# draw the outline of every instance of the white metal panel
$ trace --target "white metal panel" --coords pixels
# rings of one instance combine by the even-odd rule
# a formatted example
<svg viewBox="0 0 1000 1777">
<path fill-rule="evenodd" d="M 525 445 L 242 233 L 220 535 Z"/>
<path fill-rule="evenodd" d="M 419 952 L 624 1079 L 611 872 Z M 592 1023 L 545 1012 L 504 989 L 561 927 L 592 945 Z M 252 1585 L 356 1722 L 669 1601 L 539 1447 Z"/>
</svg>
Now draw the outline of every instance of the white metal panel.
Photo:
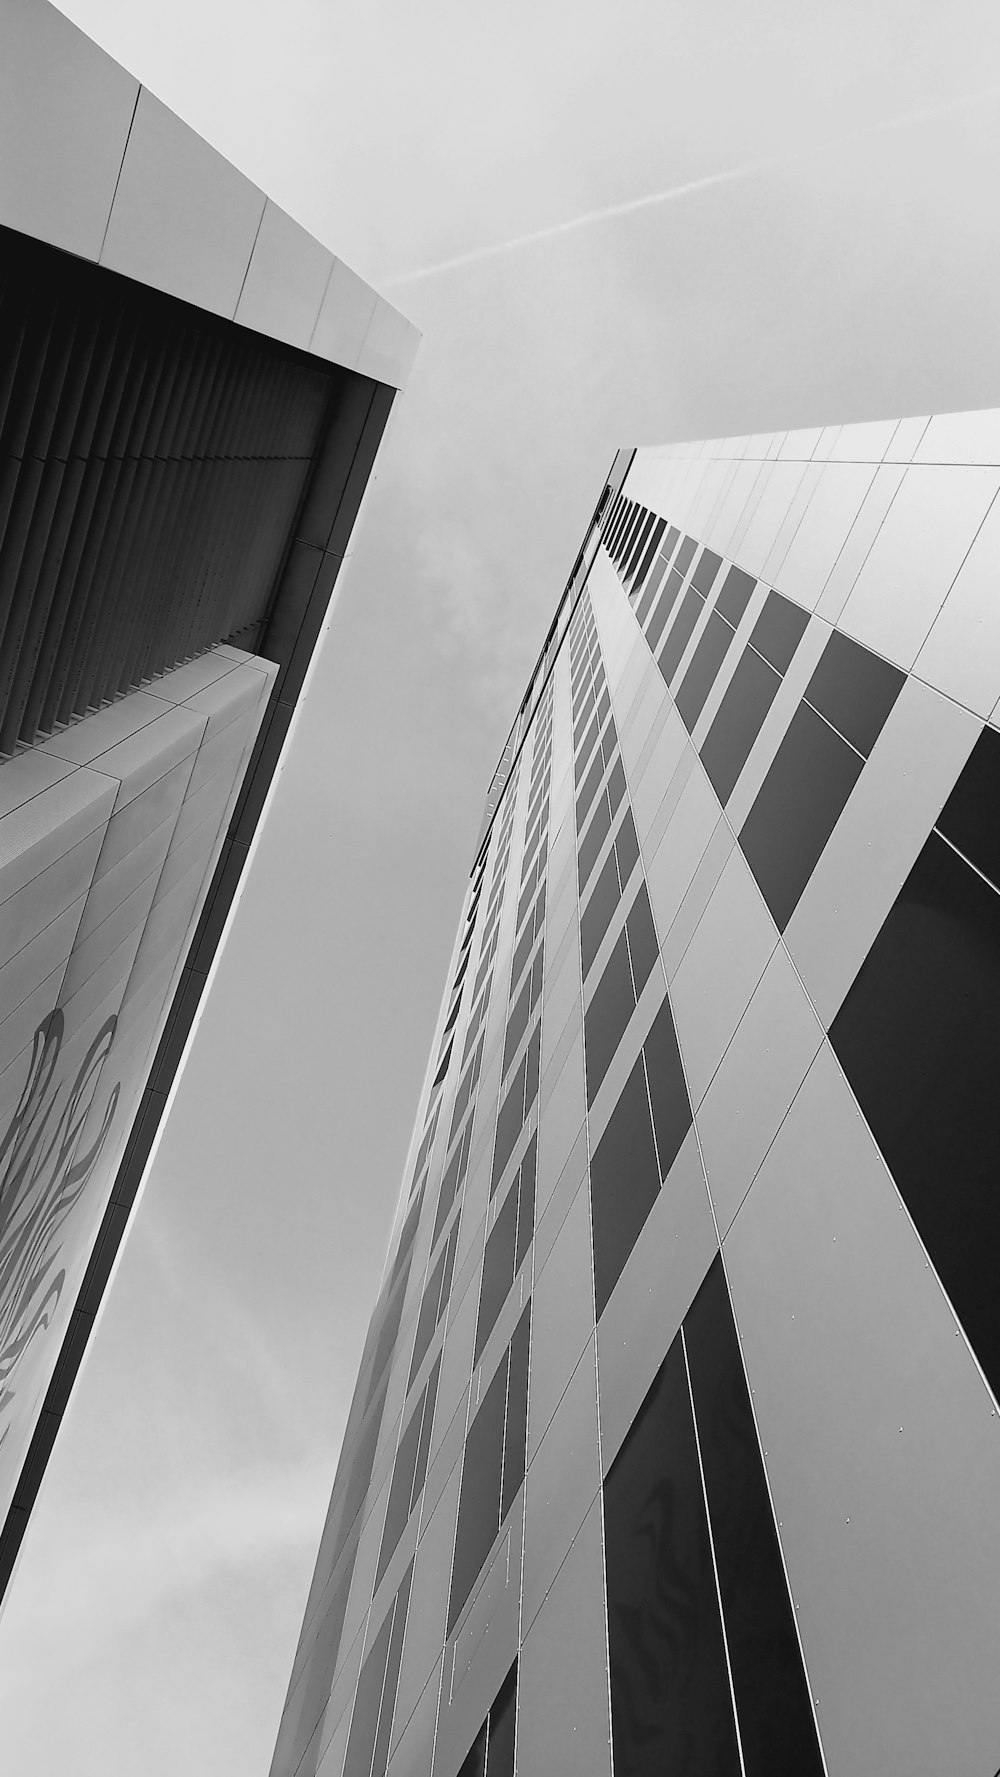
<svg viewBox="0 0 1000 1777">
<path fill-rule="evenodd" d="M 41 0 L 5 0 L 0 13 L 0 223 L 93 262 L 99 257 L 139 90 L 139 83 L 55 8 Z"/>
<path fill-rule="evenodd" d="M 302 349 L 308 349 L 334 261 L 334 255 L 269 198 L 267 200 L 234 317 L 238 323 Z"/>
<path fill-rule="evenodd" d="M 216 314 L 233 318 L 264 209 L 264 194 L 144 87 L 140 95 L 99 263 Z"/>
</svg>

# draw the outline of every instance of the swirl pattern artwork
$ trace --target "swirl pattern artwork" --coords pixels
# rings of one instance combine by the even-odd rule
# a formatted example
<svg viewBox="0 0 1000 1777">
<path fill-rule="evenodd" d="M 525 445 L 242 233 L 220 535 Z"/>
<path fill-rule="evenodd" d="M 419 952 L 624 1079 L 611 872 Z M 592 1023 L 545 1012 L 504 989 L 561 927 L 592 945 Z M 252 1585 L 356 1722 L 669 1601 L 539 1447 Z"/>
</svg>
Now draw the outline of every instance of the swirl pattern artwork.
<svg viewBox="0 0 1000 1777">
<path fill-rule="evenodd" d="M 105 1021 L 91 1043 L 67 1091 L 58 1066 L 65 1035 L 64 1014 L 57 1007 L 42 1022 L 35 1032 L 25 1086 L 0 1142 L 0 1452 L 9 1434 L 19 1371 L 28 1350 L 53 1321 L 66 1281 L 67 1270 L 60 1262 L 66 1223 L 90 1180 L 112 1125 L 119 1098 L 119 1084 L 115 1084 L 88 1148 L 81 1152 L 80 1146 L 118 1023 L 114 1015 Z"/>
</svg>

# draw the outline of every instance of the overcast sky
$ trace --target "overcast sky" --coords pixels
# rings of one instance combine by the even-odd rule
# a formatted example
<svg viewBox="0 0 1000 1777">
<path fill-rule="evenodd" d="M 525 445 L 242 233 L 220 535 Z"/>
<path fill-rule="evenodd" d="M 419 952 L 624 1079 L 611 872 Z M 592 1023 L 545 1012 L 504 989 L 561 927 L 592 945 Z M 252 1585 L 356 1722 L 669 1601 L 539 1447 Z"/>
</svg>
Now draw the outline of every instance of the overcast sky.
<svg viewBox="0 0 1000 1777">
<path fill-rule="evenodd" d="M 417 369 L 396 411 L 284 773 L 93 1350 L 59 1440 L 0 1633 L 0 1763 L 16 1777 L 265 1777 L 369 1311 L 375 1290 L 488 778 L 617 445 L 1000 404 L 1000 7 L 988 0 L 503 0 L 67 0 L 62 9 L 424 329 Z"/>
</svg>

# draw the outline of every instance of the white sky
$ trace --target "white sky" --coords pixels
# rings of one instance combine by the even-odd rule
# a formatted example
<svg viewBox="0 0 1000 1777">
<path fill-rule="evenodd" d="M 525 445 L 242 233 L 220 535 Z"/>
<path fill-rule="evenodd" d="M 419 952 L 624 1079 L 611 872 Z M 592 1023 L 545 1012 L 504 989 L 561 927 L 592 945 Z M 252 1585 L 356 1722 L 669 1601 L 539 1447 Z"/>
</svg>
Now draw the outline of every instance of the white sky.
<svg viewBox="0 0 1000 1777">
<path fill-rule="evenodd" d="M 63 0 L 68 14 L 423 328 L 426 343 L 397 413 L 281 787 L 90 1359 L 61 1435 L 0 1632 L 0 1763 L 15 1777 L 265 1777 L 488 778 L 617 445 L 1000 403 L 1000 224 L 1000 8 L 991 0 L 622 0 L 237 0 Z M 694 189 L 658 204 L 634 201 L 687 185 Z M 456 260 L 451 269 L 409 280 L 402 275 Z"/>
</svg>

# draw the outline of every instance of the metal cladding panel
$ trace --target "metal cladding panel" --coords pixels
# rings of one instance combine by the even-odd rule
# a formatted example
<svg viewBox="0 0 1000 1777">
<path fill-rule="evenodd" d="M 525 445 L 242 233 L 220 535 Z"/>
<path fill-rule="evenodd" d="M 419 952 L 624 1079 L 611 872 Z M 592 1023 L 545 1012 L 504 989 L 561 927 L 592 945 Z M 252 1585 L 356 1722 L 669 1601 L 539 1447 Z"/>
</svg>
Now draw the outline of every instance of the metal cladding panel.
<svg viewBox="0 0 1000 1777">
<path fill-rule="evenodd" d="M 99 263 L 221 316 L 234 316 L 264 211 L 265 195 L 147 90 L 141 91 L 122 164 Z"/>
<path fill-rule="evenodd" d="M 989 592 L 1000 574 L 1000 417 L 976 414 L 826 427 L 619 454 L 576 573 L 495 772 L 427 1073 L 387 1262 L 387 1281 L 415 1253 L 406 1315 L 372 1321 L 407 1426 L 433 1352 L 442 1376 L 428 1466 L 392 1475 L 400 1550 L 418 1575 L 398 1666 L 384 1657 L 372 1730 L 372 1671 L 356 1652 L 385 1643 L 385 1595 L 359 1577 L 351 1598 L 352 1645 L 304 1633 L 271 1777 L 467 1771 L 708 1769 L 754 1777 L 771 1773 L 992 1771 L 998 1759 L 1000 1344 L 995 1328 L 997 999 L 1000 995 L 1000 650 Z M 362 1420 L 351 1416 L 334 1497 L 356 1484 L 362 1537 L 376 1538 L 387 1475 L 368 1470 Z"/>
<path fill-rule="evenodd" d="M 35 0 L 6 0 L 0 20 L 0 219 L 6 226 L 34 236 L 68 252 L 96 261 L 100 254 L 140 89 L 138 82 L 51 5 Z"/>
<path fill-rule="evenodd" d="M 263 193 L 45 0 L 7 0 L 0 24 L 0 223 L 256 329 L 398 389 L 406 385 L 420 336 L 417 329 L 265 197 Z"/>
<path fill-rule="evenodd" d="M 202 680 L 214 664 L 211 705 L 186 668 L 159 681 L 156 701 L 137 693 L 134 713 L 128 699 L 65 733 L 67 775 L 18 802 L 0 821 L 0 980 L 4 984 L 0 1118 L 0 1511 L 31 1504 L 25 1462 L 72 1314 L 92 1319 L 100 1298 L 92 1279 L 84 1310 L 75 1302 L 91 1263 L 162 1023 L 275 672 L 268 662 L 210 657 L 199 665 Z M 225 781 L 212 811 L 195 830 L 196 849 L 184 835 L 185 802 L 204 746 L 211 746 L 229 709 L 237 722 L 254 724 L 219 770 Z M 17 761 L 0 767 L 0 795 L 5 773 L 21 776 Z M 179 875 L 171 867 L 178 849 L 185 853 Z M 109 1268 L 118 1242 L 104 1255 Z"/>
</svg>

